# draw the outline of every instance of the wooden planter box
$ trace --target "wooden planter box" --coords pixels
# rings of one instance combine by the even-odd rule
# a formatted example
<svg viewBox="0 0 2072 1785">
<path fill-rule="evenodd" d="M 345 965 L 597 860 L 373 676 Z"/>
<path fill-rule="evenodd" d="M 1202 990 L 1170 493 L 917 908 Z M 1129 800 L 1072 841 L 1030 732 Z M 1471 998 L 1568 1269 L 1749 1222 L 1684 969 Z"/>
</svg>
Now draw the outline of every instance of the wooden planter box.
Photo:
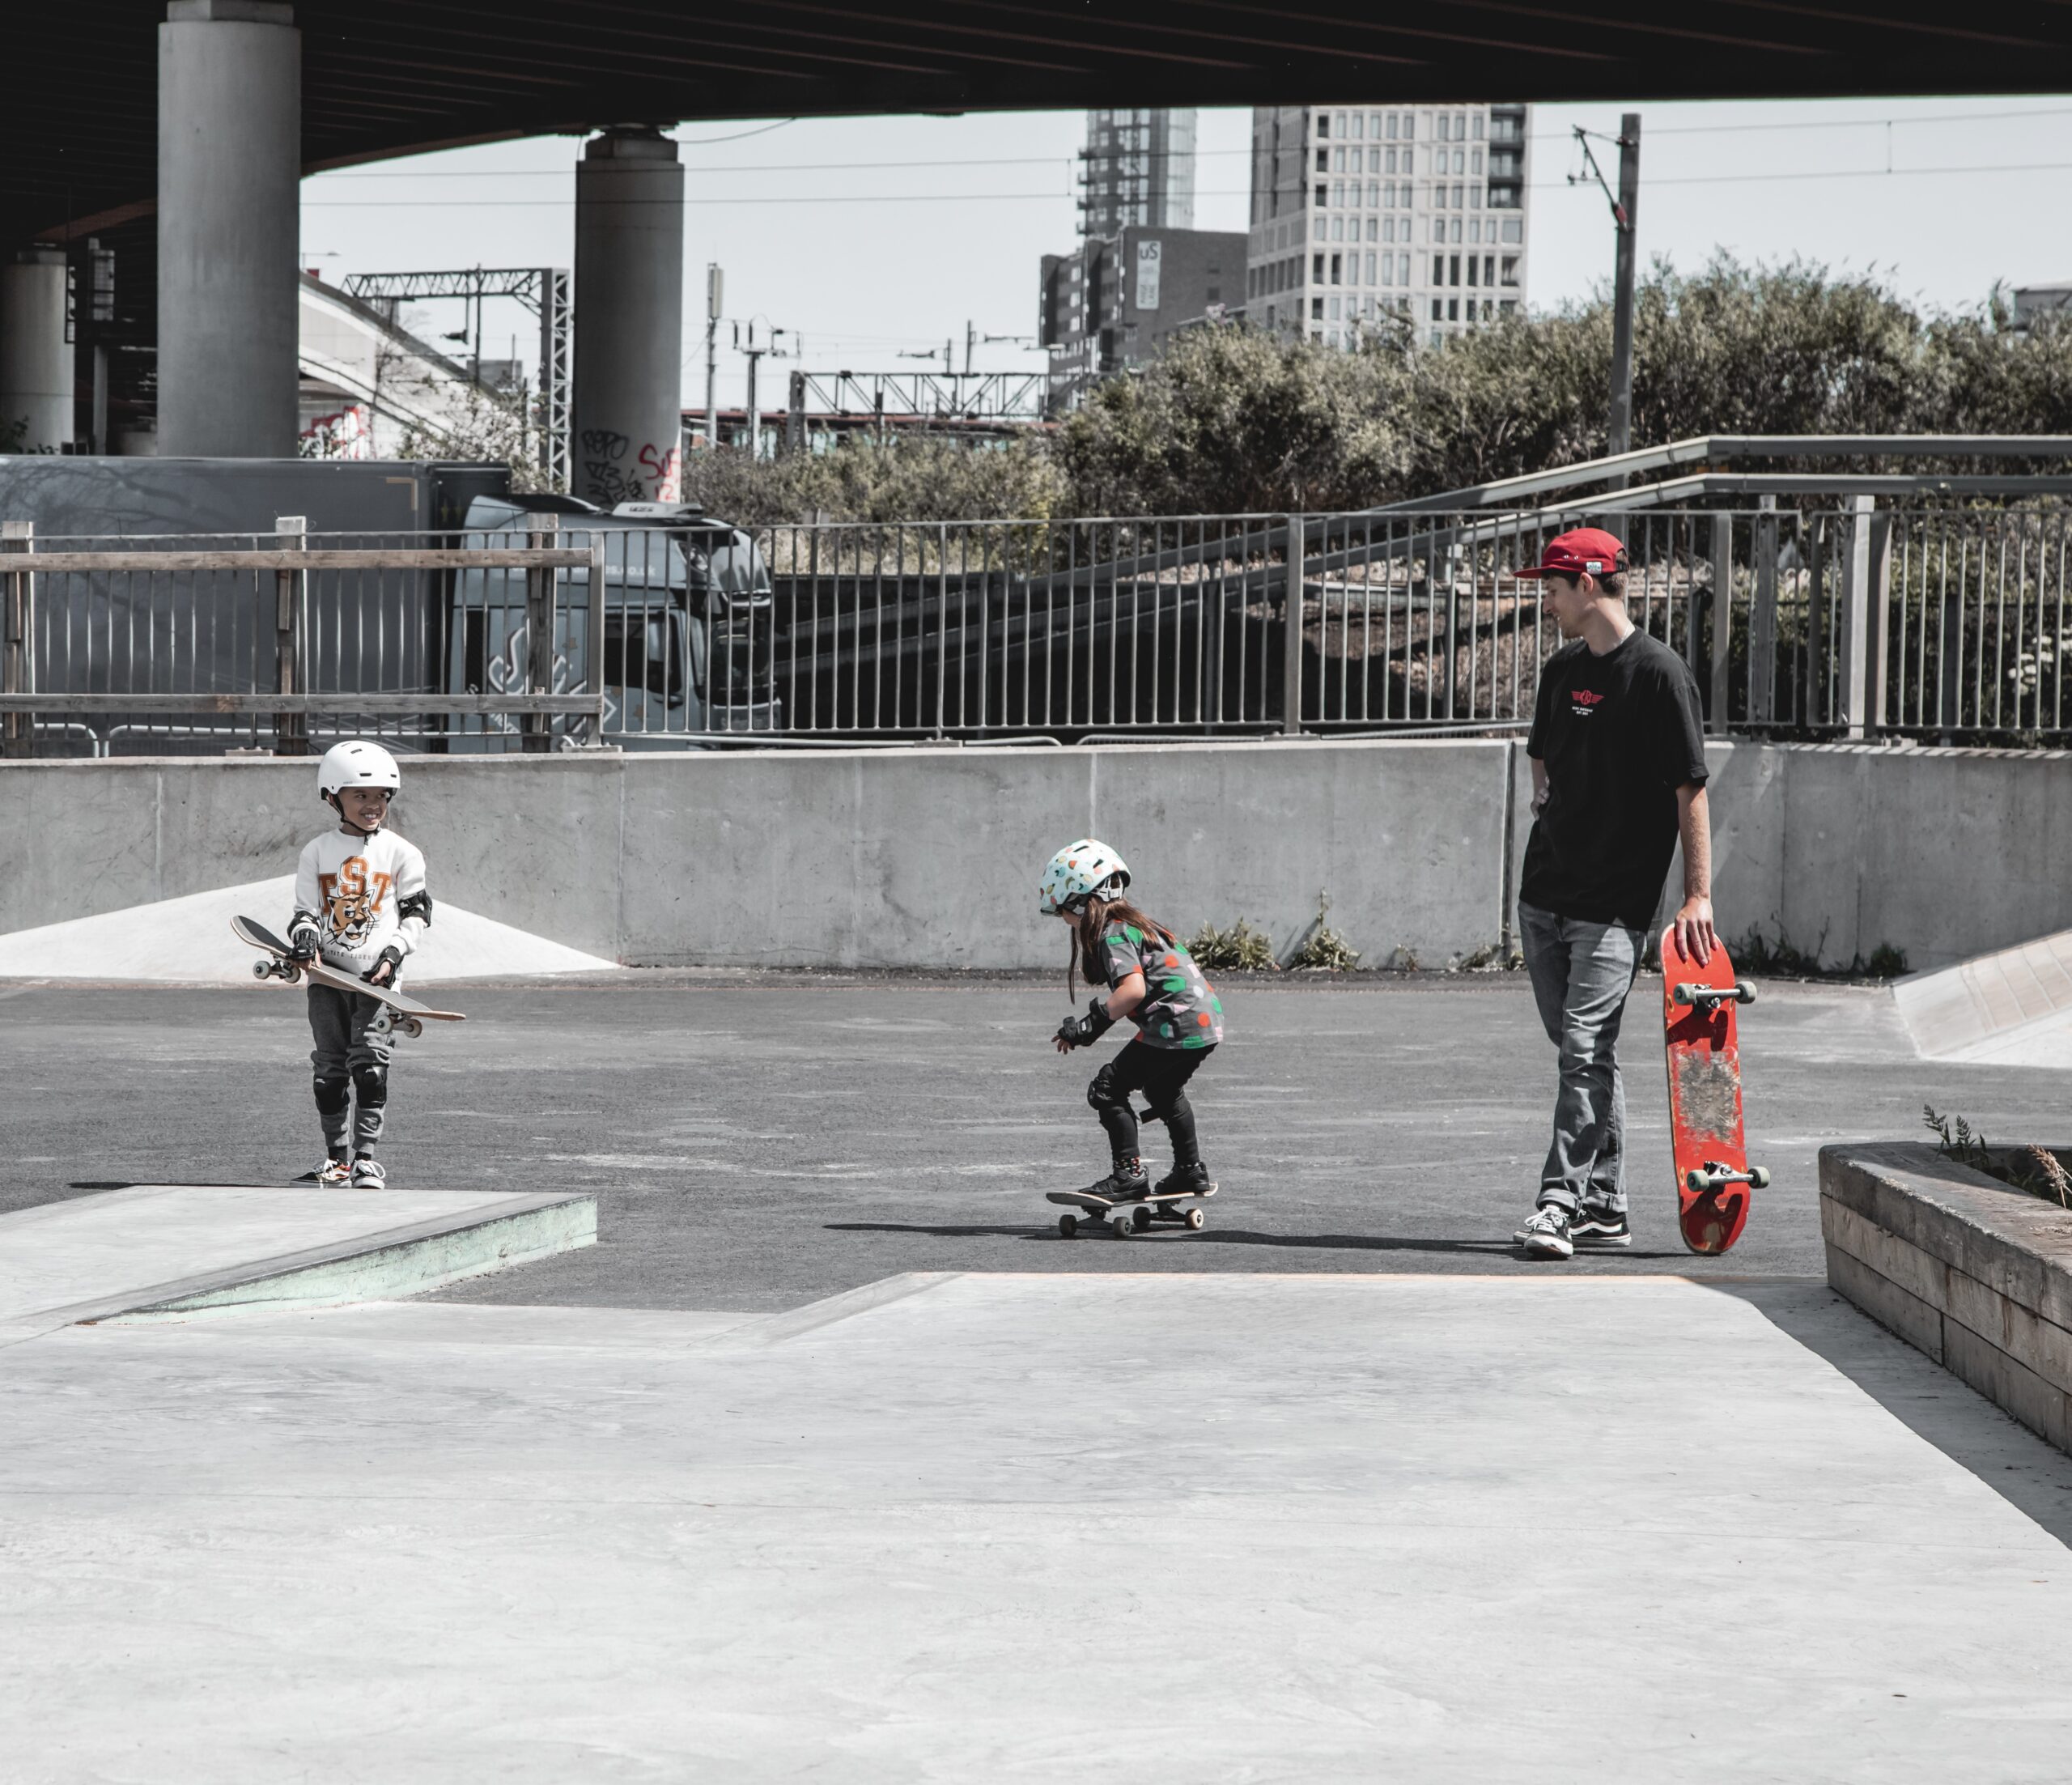
<svg viewBox="0 0 2072 1785">
<path fill-rule="evenodd" d="M 2072 1451 L 2072 1213 L 2017 1191 L 1942 1156 L 1928 1143 L 1830 1145 L 1819 1154 L 1822 1225 L 1830 1286 L 2059 1448 Z"/>
</svg>

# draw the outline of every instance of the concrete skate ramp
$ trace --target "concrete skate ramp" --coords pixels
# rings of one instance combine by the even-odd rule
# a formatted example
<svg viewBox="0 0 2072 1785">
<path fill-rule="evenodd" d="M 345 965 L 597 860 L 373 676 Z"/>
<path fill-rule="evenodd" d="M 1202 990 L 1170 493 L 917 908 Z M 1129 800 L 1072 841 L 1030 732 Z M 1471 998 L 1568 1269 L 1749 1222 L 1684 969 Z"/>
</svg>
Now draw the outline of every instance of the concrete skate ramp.
<svg viewBox="0 0 2072 1785">
<path fill-rule="evenodd" d="M 2072 930 L 2066 930 L 1901 980 L 1893 988 L 1894 999 L 1920 1053 L 1926 1058 L 1985 1064 L 2072 1068 Z"/>
<path fill-rule="evenodd" d="M 257 953 L 231 934 L 231 916 L 248 915 L 282 934 L 293 902 L 294 877 L 282 876 L 0 935 L 0 977 L 185 983 L 248 983 Z M 405 965 L 405 988 L 460 979 L 620 971 L 616 963 L 444 903 L 435 903 L 431 927 L 421 949 Z"/>
<path fill-rule="evenodd" d="M 243 1308 L 329 1306 L 416 1293 L 595 1242 L 596 1205 L 589 1196 L 245 1186 L 142 1185 L 0 1215 L 0 1345 L 77 1322 Z"/>
<path fill-rule="evenodd" d="M 909 1278 L 913 1293 L 748 1322 L 648 1311 L 429 1306 L 68 1330 L 0 1353 L 0 1504 L 7 1507 L 7 1603 L 0 1661 L 15 1703 L 9 1760 L 23 1778 L 155 1778 L 628 1780 L 1429 1781 L 1437 1785 L 2062 1779 L 2072 1693 L 2055 1660 L 2072 1617 L 2072 1464 L 1816 1284 L 1717 1289 L 1685 1281 L 1117 1275 Z"/>
</svg>

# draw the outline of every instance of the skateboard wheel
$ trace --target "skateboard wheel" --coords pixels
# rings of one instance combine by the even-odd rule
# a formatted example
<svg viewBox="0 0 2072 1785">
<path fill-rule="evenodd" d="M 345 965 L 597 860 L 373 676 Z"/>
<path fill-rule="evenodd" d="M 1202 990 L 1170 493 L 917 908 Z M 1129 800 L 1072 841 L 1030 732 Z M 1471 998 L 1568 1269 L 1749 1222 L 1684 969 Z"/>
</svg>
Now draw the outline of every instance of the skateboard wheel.
<svg viewBox="0 0 2072 1785">
<path fill-rule="evenodd" d="M 1688 1005 L 1694 1004 L 1700 988 L 1688 982 L 1680 982 L 1672 988 L 1671 996 L 1673 1001 L 1679 1005 Z"/>
<path fill-rule="evenodd" d="M 1132 1213 L 1131 1219 L 1134 1230 L 1141 1233 L 1148 1230 L 1152 1224 L 1153 1217 L 1151 1207 L 1148 1204 L 1138 1206 Z"/>
<path fill-rule="evenodd" d="M 1069 1240 L 1076 1235 L 1079 1226 L 1078 1218 L 1074 1215 L 1068 1213 L 1059 1216 L 1057 1225 L 1060 1237 Z"/>
<path fill-rule="evenodd" d="M 1198 1206 L 1186 1210 L 1182 1218 L 1187 1229 L 1193 1231 L 1200 1231 L 1205 1226 L 1205 1212 Z"/>
<path fill-rule="evenodd" d="M 413 1038 L 420 1037 L 424 1031 L 420 1019 L 414 1017 L 407 1017 L 400 1020 L 398 1026 L 403 1034 Z"/>
<path fill-rule="evenodd" d="M 274 971 L 271 963 L 262 960 L 253 963 L 253 973 L 255 979 L 264 981 L 270 978 Z"/>
<path fill-rule="evenodd" d="M 1756 1001 L 1757 988 L 1752 982 L 1747 980 L 1737 981 L 1734 989 L 1736 998 L 1741 1004 L 1751 1004 Z"/>
<path fill-rule="evenodd" d="M 1112 1238 L 1123 1239 L 1132 1237 L 1134 1230 L 1132 1218 L 1126 1213 L 1119 1213 L 1110 1218 L 1109 1226 Z"/>
<path fill-rule="evenodd" d="M 1751 1188 L 1756 1189 L 1765 1189 L 1770 1185 L 1771 1175 L 1768 1168 L 1760 1166 L 1753 1166 L 1749 1168 L 1749 1184 Z"/>
<path fill-rule="evenodd" d="M 1692 1193 L 1704 1193 L 1714 1187 L 1709 1175 L 1703 1171 L 1693 1169 L 1686 1174 L 1685 1183 L 1687 1189 Z"/>
</svg>

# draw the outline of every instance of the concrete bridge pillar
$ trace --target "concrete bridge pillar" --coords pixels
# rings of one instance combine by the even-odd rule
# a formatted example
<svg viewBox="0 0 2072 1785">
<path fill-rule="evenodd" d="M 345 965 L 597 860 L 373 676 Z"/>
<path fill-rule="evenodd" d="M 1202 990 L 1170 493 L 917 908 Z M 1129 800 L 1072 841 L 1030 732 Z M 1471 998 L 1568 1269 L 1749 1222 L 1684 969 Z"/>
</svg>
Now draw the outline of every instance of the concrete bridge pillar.
<svg viewBox="0 0 2072 1785">
<path fill-rule="evenodd" d="M 614 127 L 588 142 L 576 179 L 571 474 L 574 494 L 607 506 L 624 500 L 676 501 L 681 494 L 684 172 L 675 142 L 651 127 Z"/>
<path fill-rule="evenodd" d="M 0 267 L 0 447 L 19 431 L 13 448 L 25 452 L 56 452 L 74 438 L 74 348 L 66 339 L 66 257 L 59 249 L 37 247 L 19 251 Z"/>
<path fill-rule="evenodd" d="M 299 37 L 291 6 L 265 0 L 172 0 L 159 32 L 158 222 L 158 452 L 161 456 L 291 457 L 297 452 L 299 203 L 300 168 Z"/>
</svg>

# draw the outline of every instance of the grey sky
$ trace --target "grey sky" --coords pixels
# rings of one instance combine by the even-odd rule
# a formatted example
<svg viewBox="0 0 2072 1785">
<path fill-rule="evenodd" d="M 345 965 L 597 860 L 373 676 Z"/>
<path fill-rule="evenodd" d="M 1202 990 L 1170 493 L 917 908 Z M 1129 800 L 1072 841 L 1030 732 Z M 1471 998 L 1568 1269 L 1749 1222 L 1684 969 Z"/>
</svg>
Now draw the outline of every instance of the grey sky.
<svg viewBox="0 0 2072 1785">
<path fill-rule="evenodd" d="M 715 259 L 727 271 L 727 314 L 801 332 L 809 369 L 899 370 L 952 337 L 961 363 L 966 321 L 994 336 L 1034 334 L 1038 257 L 1074 242 L 1073 171 L 1084 117 L 1077 112 L 683 125 L 687 180 L 686 402 L 703 400 L 703 267 Z M 1692 270 L 1721 248 L 1748 261 L 1802 257 L 1853 270 L 1875 266 L 1917 301 L 1951 310 L 1979 304 L 1997 279 L 2015 284 L 2072 277 L 2072 212 L 2063 196 L 2072 168 L 2072 99 L 2036 98 L 1645 104 L 1641 249 Z M 575 138 L 538 138 L 342 170 L 304 184 L 304 262 L 334 281 L 348 273 L 488 265 L 569 265 Z M 1569 140 L 1572 125 L 1614 134 L 1622 105 L 1534 108 L 1529 304 L 1544 309 L 1582 297 L 1609 274 L 1612 236 L 1603 196 L 1565 181 L 1581 164 Z M 1201 113 L 1196 223 L 1204 228 L 1246 227 L 1248 111 Z M 500 354 L 532 326 L 516 308 L 490 308 L 484 351 Z M 1042 355 L 1008 341 L 979 346 L 980 368 L 1041 368 Z M 741 362 L 721 330 L 720 400 L 739 401 Z M 423 333 L 461 327 L 458 305 L 420 310 Z"/>
</svg>

